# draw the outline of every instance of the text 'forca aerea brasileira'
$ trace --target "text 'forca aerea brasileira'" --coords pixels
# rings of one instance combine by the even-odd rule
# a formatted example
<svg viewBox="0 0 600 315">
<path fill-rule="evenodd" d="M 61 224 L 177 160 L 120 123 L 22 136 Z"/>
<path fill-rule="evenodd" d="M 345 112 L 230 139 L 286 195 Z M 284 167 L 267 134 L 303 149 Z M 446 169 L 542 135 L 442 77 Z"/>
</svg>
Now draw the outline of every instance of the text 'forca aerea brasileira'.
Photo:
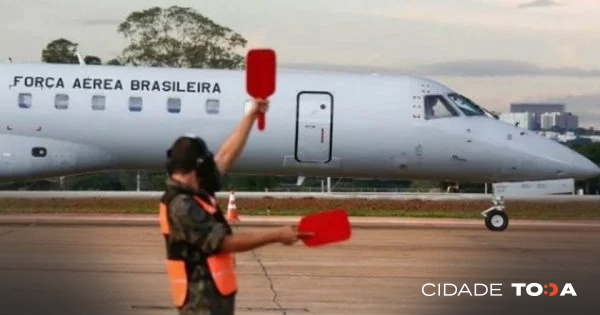
<svg viewBox="0 0 600 315">
<path fill-rule="evenodd" d="M 120 90 L 127 89 L 131 91 L 175 92 L 188 93 L 221 93 L 219 82 L 184 81 L 166 80 L 142 80 L 134 79 L 124 82 L 120 79 L 104 78 L 76 78 L 71 81 L 60 77 L 26 76 L 14 76 L 12 86 L 10 87 L 22 87 L 46 89 L 63 88 L 103 90 Z"/>
</svg>

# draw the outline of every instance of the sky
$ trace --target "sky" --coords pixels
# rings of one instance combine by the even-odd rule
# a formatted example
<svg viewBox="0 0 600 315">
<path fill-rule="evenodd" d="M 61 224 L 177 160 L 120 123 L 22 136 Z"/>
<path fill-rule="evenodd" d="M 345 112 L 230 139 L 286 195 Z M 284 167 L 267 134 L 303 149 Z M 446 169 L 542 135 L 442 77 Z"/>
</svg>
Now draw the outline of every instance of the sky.
<svg viewBox="0 0 600 315">
<path fill-rule="evenodd" d="M 3 0 L 0 16 L 0 57 L 27 62 L 40 61 L 41 51 L 49 41 L 62 37 L 78 43 L 81 54 L 95 55 L 107 60 L 117 56 L 128 42 L 117 32 L 117 26 L 131 12 L 157 6 L 166 7 L 173 5 L 191 7 L 219 24 L 231 28 L 248 40 L 248 48 L 269 46 L 277 50 L 279 66 L 297 68 L 355 70 L 383 73 L 407 73 L 423 75 L 439 81 L 467 96 L 487 109 L 507 113 L 511 102 L 565 102 L 567 110 L 579 115 L 580 126 L 600 128 L 600 0 L 425 0 L 413 1 L 391 0 L 312 0 L 292 1 L 270 0 L 190 0 L 186 1 L 146 0 L 105 0 L 101 1 L 79 0 Z"/>
</svg>

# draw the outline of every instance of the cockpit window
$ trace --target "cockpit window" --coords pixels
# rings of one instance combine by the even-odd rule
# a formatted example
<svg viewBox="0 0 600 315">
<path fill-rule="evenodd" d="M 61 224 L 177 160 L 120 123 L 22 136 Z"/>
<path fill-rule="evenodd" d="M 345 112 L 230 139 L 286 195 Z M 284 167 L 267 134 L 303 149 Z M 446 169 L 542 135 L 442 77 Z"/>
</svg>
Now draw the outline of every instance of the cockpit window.
<svg viewBox="0 0 600 315">
<path fill-rule="evenodd" d="M 425 119 L 432 119 L 452 117 L 459 116 L 458 112 L 452 107 L 446 99 L 439 95 L 428 95 L 424 97 Z"/>
<path fill-rule="evenodd" d="M 493 114 L 486 111 L 481 107 L 473 102 L 465 96 L 454 93 L 450 93 L 452 94 L 448 94 L 448 98 L 467 116 L 483 116 L 487 115 L 494 116 Z"/>
</svg>

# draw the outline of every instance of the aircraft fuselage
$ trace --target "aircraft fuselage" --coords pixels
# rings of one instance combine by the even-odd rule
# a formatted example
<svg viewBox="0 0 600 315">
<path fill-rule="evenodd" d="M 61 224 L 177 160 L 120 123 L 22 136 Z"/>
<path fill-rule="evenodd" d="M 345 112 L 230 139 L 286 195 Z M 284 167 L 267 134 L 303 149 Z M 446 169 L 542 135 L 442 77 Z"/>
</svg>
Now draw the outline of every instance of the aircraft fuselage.
<svg viewBox="0 0 600 315">
<path fill-rule="evenodd" d="M 233 173 L 345 177 L 448 180 L 479 182 L 591 177 L 599 171 L 591 162 L 560 144 L 527 131 L 481 114 L 468 116 L 447 96 L 455 91 L 433 80 L 411 76 L 383 76 L 293 71 L 278 71 L 276 92 L 270 99 L 270 109 L 266 116 L 266 129 L 261 132 L 254 127 L 244 152 L 233 168 Z M 112 169 L 149 170 L 164 171 L 165 151 L 178 136 L 188 133 L 202 136 L 214 152 L 230 134 L 242 116 L 249 97 L 245 91 L 245 71 L 38 64 L 7 64 L 0 66 L 0 179 L 5 181 L 49 177 Z M 431 116 L 426 109 L 426 101 L 437 98 L 440 106 L 451 106 L 448 115 Z"/>
</svg>

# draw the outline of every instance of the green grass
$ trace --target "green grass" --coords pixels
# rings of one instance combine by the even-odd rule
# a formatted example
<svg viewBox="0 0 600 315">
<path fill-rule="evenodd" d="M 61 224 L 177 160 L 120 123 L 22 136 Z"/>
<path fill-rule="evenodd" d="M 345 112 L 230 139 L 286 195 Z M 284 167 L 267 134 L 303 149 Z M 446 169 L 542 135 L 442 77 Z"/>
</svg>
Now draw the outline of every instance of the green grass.
<svg viewBox="0 0 600 315">
<path fill-rule="evenodd" d="M 446 218 L 480 218 L 481 216 L 478 211 L 466 211 L 462 212 L 453 211 L 451 212 L 439 210 L 418 210 L 412 211 L 388 209 L 373 209 L 369 208 L 365 209 L 355 209 L 346 209 L 350 216 L 363 217 L 423 217 Z M 300 216 L 319 210 L 295 209 L 271 209 L 271 215 L 292 216 Z M 238 211 L 241 215 L 267 215 L 266 211 L 263 209 L 253 209 L 249 210 Z"/>
<path fill-rule="evenodd" d="M 365 217 L 404 217 L 427 218 L 481 218 L 481 212 L 490 206 L 490 202 L 482 201 L 423 201 L 413 200 L 399 201 L 361 200 L 283 199 L 266 199 L 237 199 L 237 206 L 241 215 L 266 215 L 268 206 L 271 215 L 294 216 L 300 216 L 316 211 L 340 207 L 346 209 L 350 216 Z M 29 214 L 33 213 L 56 214 L 157 214 L 159 201 L 146 199 L 65 199 L 53 198 L 51 199 L 3 199 L 0 208 L 0 214 Z M 600 201 L 579 201 L 575 202 L 507 202 L 507 212 L 511 218 L 518 219 L 585 220 L 600 220 Z M 222 198 L 218 203 L 226 210 L 227 200 Z"/>
</svg>

